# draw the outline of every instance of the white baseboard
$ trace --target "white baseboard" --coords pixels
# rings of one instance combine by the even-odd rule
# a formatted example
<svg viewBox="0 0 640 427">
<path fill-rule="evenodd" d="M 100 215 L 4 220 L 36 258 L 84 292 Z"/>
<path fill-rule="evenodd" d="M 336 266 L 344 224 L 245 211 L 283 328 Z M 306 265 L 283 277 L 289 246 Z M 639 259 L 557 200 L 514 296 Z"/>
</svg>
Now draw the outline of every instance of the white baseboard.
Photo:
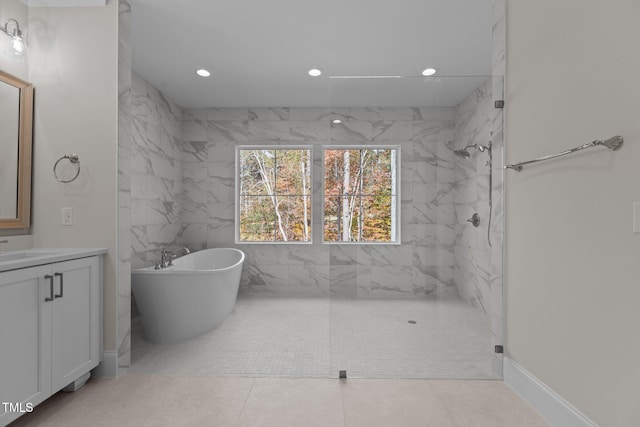
<svg viewBox="0 0 640 427">
<path fill-rule="evenodd" d="M 118 373 L 118 353 L 115 351 L 109 351 L 107 352 L 103 352 L 102 361 L 96 368 L 92 370 L 92 375 L 96 377 L 117 377 Z"/>
<path fill-rule="evenodd" d="M 592 421 L 569 403 L 515 362 L 504 356 L 503 362 L 504 372 L 504 382 L 510 387 L 531 406 L 553 427 L 599 427 L 596 423 Z"/>
</svg>

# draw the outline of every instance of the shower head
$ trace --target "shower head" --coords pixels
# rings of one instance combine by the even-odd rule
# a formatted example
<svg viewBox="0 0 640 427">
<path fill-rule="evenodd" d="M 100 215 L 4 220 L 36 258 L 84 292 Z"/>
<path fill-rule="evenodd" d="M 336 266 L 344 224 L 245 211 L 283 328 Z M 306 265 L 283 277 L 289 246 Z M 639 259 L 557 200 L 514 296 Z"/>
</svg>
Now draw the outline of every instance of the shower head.
<svg viewBox="0 0 640 427">
<path fill-rule="evenodd" d="M 471 155 L 470 154 L 466 149 L 453 150 L 455 151 L 453 152 L 455 156 L 460 157 L 465 159 L 469 159 Z"/>
<path fill-rule="evenodd" d="M 483 145 L 475 144 L 468 145 L 462 149 L 454 150 L 454 155 L 465 159 L 470 159 L 471 155 L 468 150 L 470 148 L 474 148 L 482 152 L 488 151 L 491 156 L 491 143 L 490 141 L 487 145 Z"/>
</svg>

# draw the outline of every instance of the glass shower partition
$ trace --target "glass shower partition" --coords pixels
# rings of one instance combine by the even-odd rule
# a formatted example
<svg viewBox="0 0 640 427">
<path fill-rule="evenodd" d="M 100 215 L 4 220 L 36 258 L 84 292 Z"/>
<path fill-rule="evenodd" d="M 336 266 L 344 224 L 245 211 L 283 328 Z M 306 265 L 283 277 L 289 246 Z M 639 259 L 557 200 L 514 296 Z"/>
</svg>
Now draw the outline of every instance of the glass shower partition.
<svg viewBox="0 0 640 427">
<path fill-rule="evenodd" d="M 502 377 L 500 346 L 502 342 L 502 253 L 503 231 L 502 174 L 503 154 L 502 109 L 494 102 L 502 99 L 502 79 L 489 76 L 465 77 L 392 77 L 330 78 L 330 136 L 322 150 L 322 206 L 316 206 L 316 213 L 322 216 L 322 244 L 328 247 L 329 300 L 331 377 L 387 378 L 498 378 Z"/>
<path fill-rule="evenodd" d="M 502 78 L 481 77 L 337 78 L 314 80 L 328 101 L 323 105 L 282 107 L 190 109 L 183 117 L 182 130 L 198 141 L 186 141 L 181 155 L 182 189 L 187 201 L 182 211 L 183 243 L 193 248 L 236 246 L 246 253 L 236 308 L 222 325 L 207 334 L 169 347 L 144 341 L 138 322 L 133 324 L 132 372 L 158 374 L 200 374 L 242 376 L 313 377 L 339 377 L 342 370 L 347 377 L 378 378 L 501 378 L 502 358 L 494 349 L 502 343 L 503 153 L 502 110 L 493 102 L 502 99 Z M 139 165 L 148 150 L 138 149 Z"/>
</svg>

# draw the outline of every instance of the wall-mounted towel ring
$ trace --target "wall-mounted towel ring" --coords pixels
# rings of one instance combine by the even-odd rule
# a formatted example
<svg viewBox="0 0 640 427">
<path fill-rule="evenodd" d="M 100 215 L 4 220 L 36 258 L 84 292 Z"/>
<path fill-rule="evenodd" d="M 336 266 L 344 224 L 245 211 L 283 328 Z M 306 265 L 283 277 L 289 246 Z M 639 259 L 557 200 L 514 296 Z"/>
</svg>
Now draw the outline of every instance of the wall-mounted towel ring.
<svg viewBox="0 0 640 427">
<path fill-rule="evenodd" d="M 71 154 L 69 155 L 65 155 L 56 161 L 53 167 L 53 173 L 55 178 L 60 182 L 64 183 L 68 183 L 73 181 L 79 176 L 80 170 L 80 165 L 79 156 L 76 154 Z M 57 169 L 61 161 L 67 159 L 70 165 L 74 165 L 76 170 L 74 176 L 70 177 L 73 172 L 68 175 L 70 176 L 60 176 Z M 64 175 L 64 169 L 63 171 L 63 175 Z"/>
</svg>

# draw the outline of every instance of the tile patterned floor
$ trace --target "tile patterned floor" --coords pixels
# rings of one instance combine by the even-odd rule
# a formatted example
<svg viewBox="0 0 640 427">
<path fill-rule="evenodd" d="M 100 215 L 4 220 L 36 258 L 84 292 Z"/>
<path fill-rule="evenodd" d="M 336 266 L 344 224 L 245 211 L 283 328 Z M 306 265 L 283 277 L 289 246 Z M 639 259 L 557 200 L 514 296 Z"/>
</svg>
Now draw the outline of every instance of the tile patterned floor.
<svg viewBox="0 0 640 427">
<path fill-rule="evenodd" d="M 547 423 L 501 381 L 483 380 L 421 380 L 290 378 L 227 378 L 203 376 L 167 376 L 126 374 L 114 379 L 91 379 L 84 388 L 74 393 L 60 392 L 13 423 L 11 427 L 25 426 L 68 427 L 101 426 L 136 427 L 155 426 L 276 427 L 470 427 L 548 427 Z"/>
<path fill-rule="evenodd" d="M 239 298 L 233 313 L 214 331 L 176 345 L 157 345 L 144 340 L 140 325 L 134 322 L 131 372 L 140 374 L 241 376 L 258 377 L 301 377 L 336 378 L 339 370 L 347 370 L 349 378 L 432 378 L 455 379 L 494 379 L 497 375 L 491 370 L 490 326 L 488 317 L 455 297 L 430 301 L 326 299 L 298 298 Z"/>
</svg>

